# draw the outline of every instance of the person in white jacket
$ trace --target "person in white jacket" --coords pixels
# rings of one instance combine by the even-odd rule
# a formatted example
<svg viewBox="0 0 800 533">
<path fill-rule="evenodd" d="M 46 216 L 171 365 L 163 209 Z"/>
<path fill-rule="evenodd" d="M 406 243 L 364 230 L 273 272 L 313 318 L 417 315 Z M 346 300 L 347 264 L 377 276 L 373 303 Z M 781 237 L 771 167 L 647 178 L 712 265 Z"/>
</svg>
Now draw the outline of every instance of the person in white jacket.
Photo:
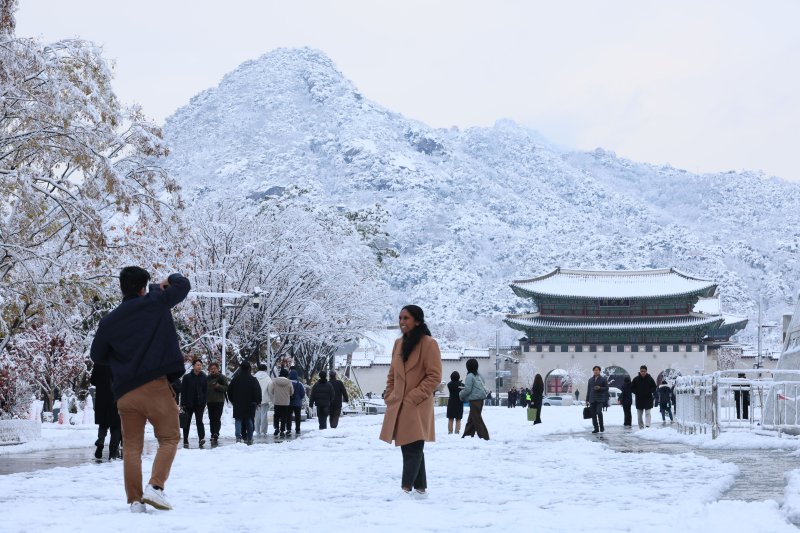
<svg viewBox="0 0 800 533">
<path fill-rule="evenodd" d="M 269 434 L 268 417 L 272 402 L 272 397 L 270 385 L 272 381 L 267 371 L 267 365 L 262 363 L 258 365 L 258 370 L 255 375 L 260 385 L 262 394 L 262 402 L 257 406 L 255 418 L 255 433 L 259 436 L 263 436 Z"/>
</svg>

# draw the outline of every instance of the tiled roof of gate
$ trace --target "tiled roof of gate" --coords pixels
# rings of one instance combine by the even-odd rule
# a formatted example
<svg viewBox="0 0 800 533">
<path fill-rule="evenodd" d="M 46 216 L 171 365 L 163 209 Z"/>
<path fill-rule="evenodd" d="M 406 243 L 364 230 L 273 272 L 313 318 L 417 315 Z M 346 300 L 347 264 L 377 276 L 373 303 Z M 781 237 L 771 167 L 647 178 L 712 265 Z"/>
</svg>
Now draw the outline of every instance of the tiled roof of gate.
<svg viewBox="0 0 800 533">
<path fill-rule="evenodd" d="M 620 317 L 610 320 L 606 317 L 594 319 L 583 317 L 576 319 L 569 319 L 548 317 L 543 317 L 537 314 L 510 315 L 505 319 L 505 323 L 515 329 L 521 330 L 530 329 L 616 331 L 636 329 L 655 330 L 666 330 L 703 327 L 719 327 L 725 319 L 719 315 L 710 315 L 694 314 L 677 317 L 657 317 L 630 319 Z"/>
<path fill-rule="evenodd" d="M 711 296 L 717 287 L 715 282 L 690 276 L 672 268 L 635 271 L 598 271 L 565 269 L 558 267 L 551 273 L 531 279 L 513 281 L 511 287 L 517 295 L 522 297 L 547 296 L 570 298 L 592 298 L 637 299 L 695 294 Z"/>
</svg>

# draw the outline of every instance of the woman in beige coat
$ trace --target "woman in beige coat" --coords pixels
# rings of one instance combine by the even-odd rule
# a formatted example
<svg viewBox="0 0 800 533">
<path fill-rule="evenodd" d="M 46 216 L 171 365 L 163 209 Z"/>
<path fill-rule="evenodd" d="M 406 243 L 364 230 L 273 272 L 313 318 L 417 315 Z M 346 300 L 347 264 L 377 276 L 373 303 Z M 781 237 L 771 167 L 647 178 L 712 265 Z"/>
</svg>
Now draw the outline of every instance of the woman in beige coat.
<svg viewBox="0 0 800 533">
<path fill-rule="evenodd" d="M 403 336 L 395 341 L 384 397 L 387 407 L 379 439 L 401 447 L 403 459 L 403 468 L 401 486 L 406 493 L 411 494 L 413 488 L 416 497 L 426 497 L 427 484 L 423 450 L 425 441 L 435 441 L 434 418 L 434 392 L 440 384 L 442 368 L 439 348 L 425 323 L 423 310 L 415 305 L 407 305 L 400 311 L 399 324 Z"/>
</svg>

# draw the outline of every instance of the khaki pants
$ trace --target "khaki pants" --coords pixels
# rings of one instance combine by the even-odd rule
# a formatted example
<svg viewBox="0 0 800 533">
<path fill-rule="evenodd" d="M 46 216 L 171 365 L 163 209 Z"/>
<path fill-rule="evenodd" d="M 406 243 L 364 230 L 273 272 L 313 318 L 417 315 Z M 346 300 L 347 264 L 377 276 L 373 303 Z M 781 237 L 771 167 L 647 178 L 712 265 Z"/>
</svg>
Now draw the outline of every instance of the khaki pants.
<svg viewBox="0 0 800 533">
<path fill-rule="evenodd" d="M 117 404 L 122 426 L 124 457 L 124 482 L 128 503 L 141 501 L 143 492 L 141 458 L 143 449 L 145 425 L 148 420 L 153 427 L 159 445 L 154 460 L 149 484 L 164 488 L 181 438 L 179 418 L 179 409 L 176 403 L 174 393 L 165 376 L 143 385 L 125 394 L 118 400 Z"/>
</svg>

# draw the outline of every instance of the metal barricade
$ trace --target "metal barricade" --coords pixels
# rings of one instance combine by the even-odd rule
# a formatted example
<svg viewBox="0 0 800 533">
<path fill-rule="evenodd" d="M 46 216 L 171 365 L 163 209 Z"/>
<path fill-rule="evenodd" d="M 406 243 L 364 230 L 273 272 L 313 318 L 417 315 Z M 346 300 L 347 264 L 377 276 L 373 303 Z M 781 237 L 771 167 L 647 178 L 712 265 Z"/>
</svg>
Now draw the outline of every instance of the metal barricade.
<svg viewBox="0 0 800 533">
<path fill-rule="evenodd" d="M 798 395 L 790 393 L 800 388 L 800 382 L 774 382 L 772 371 L 764 369 L 732 369 L 701 376 L 683 376 L 677 378 L 675 386 L 676 404 L 676 416 L 679 433 L 710 433 L 714 439 L 724 430 L 753 430 L 758 428 L 788 431 L 790 427 L 799 428 L 797 415 Z M 780 397 L 787 398 L 786 402 L 794 401 L 792 410 L 768 400 Z M 765 412 L 774 414 L 765 418 Z M 773 423 L 777 416 L 778 423 Z"/>
<path fill-rule="evenodd" d="M 716 438 L 715 429 L 716 425 L 713 407 L 714 403 L 714 385 L 713 376 L 683 376 L 677 378 L 674 391 L 676 400 L 676 419 L 678 426 L 678 431 L 682 433 L 694 434 L 699 433 L 706 434 L 711 432 L 713 437 Z"/>
</svg>

